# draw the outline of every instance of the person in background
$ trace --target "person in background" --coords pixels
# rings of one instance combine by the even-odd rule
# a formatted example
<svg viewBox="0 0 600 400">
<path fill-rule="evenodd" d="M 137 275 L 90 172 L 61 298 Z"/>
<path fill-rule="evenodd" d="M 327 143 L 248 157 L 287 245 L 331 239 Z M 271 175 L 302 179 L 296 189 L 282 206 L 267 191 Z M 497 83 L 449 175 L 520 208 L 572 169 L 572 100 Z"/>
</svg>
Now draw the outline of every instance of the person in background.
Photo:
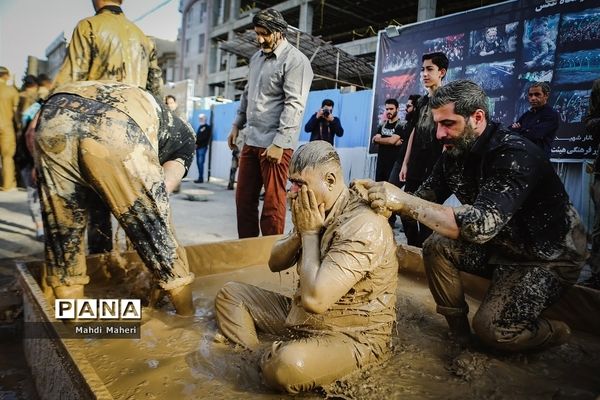
<svg viewBox="0 0 600 400">
<path fill-rule="evenodd" d="M 236 141 L 239 132 L 243 127 L 245 136 L 245 144 L 241 150 L 236 197 L 237 225 L 239 238 L 256 237 L 261 233 L 265 235 L 282 234 L 284 230 L 286 207 L 286 183 L 289 161 L 297 143 L 302 119 L 313 76 L 312 68 L 307 57 L 285 39 L 288 25 L 279 11 L 272 9 L 266 9 L 258 12 L 253 18 L 254 29 L 260 49 L 250 58 L 248 82 L 241 97 L 238 112 L 228 138 L 228 144 L 231 150 L 237 147 Z M 264 184 L 265 196 L 260 219 L 258 208 L 260 191 Z"/>
<path fill-rule="evenodd" d="M 427 91 L 426 95 L 421 98 L 417 106 L 415 126 L 409 138 L 406 153 L 399 177 L 399 181 L 405 181 L 404 191 L 411 193 L 415 192 L 431 173 L 442 152 L 442 146 L 436 139 L 436 126 L 432 119 L 429 100 L 436 90 L 441 87 L 449 66 L 448 58 L 444 53 L 435 52 L 422 55 L 421 79 Z M 414 220 L 410 221 L 410 216 L 406 214 L 403 218 L 404 231 L 409 245 L 421 247 L 424 241 L 432 232 L 428 227 Z"/>
<path fill-rule="evenodd" d="M 35 102 L 39 99 L 38 88 L 38 83 L 37 78 L 33 75 L 26 75 L 23 80 L 21 91 L 19 95 L 19 102 L 15 116 L 16 122 L 15 124 L 17 128 L 17 136 L 20 136 L 22 132 L 26 127 L 22 126 L 23 113 Z"/>
<path fill-rule="evenodd" d="M 560 115 L 548 103 L 550 92 L 550 87 L 548 83 L 544 82 L 534 82 L 528 89 L 528 100 L 531 108 L 522 115 L 516 122 L 511 125 L 510 129 L 515 132 L 530 140 L 544 151 L 549 159 L 551 155 L 551 145 L 555 138 L 559 125 Z"/>
<path fill-rule="evenodd" d="M 402 124 L 398 116 L 399 104 L 396 99 L 385 99 L 385 119 L 383 124 L 378 126 L 376 133 L 372 138 L 372 142 L 378 146 L 378 153 L 375 178 L 376 181 L 388 181 L 390 174 L 397 159 L 402 140 L 401 134 L 402 128 Z"/>
<path fill-rule="evenodd" d="M 0 188 L 1 191 L 9 191 L 16 190 L 16 181 L 14 157 L 16 150 L 15 115 L 19 101 L 19 93 L 15 88 L 7 83 L 10 77 L 9 70 L 0 65 L 0 156 L 2 160 L 2 180 Z"/>
<path fill-rule="evenodd" d="M 196 133 L 196 160 L 198 171 L 198 179 L 193 182 L 198 183 L 204 183 L 204 167 L 206 155 L 209 146 L 212 138 L 212 133 L 211 126 L 206 123 L 206 114 L 199 114 L 199 126 Z"/>
<path fill-rule="evenodd" d="M 333 115 L 334 103 L 332 99 L 323 99 L 321 107 L 315 114 L 314 113 L 304 127 L 305 132 L 311 133 L 310 137 L 310 141 L 319 140 L 324 140 L 333 145 L 335 136 L 342 137 L 344 133 L 344 130 L 338 117 Z"/>
<path fill-rule="evenodd" d="M 590 196 L 594 204 L 594 223 L 591 236 L 592 242 L 591 255 L 588 261 L 591 268 L 591 276 L 581 284 L 589 287 L 600 290 L 600 151 L 597 152 L 596 158 L 591 171 L 593 175 L 590 188 Z M 600 79 L 596 79 L 593 83 L 589 103 L 589 110 L 583 121 L 585 124 L 586 132 L 592 135 L 595 141 L 600 141 Z"/>
<path fill-rule="evenodd" d="M 326 385 L 365 366 L 382 362 L 390 354 L 392 329 L 396 318 L 395 310 L 398 262 L 392 230 L 384 219 L 375 214 L 355 191 L 346 187 L 339 157 L 332 145 L 324 141 L 313 141 L 302 146 L 293 154 L 290 165 L 289 180 L 292 185 L 289 196 L 294 227 L 292 231 L 274 244 L 269 261 L 270 270 L 277 273 L 296 266 L 300 282 L 292 298 L 256 286 L 237 282 L 230 282 L 220 289 L 215 300 L 216 319 L 220 332 L 235 344 L 251 350 L 259 350 L 258 332 L 266 332 L 279 338 L 263 355 L 260 366 L 265 382 L 274 389 L 295 393 Z"/>
<path fill-rule="evenodd" d="M 567 288 L 576 282 L 587 257 L 587 236 L 582 222 L 553 166 L 539 147 L 489 120 L 488 97 L 476 83 L 459 79 L 439 88 L 429 100 L 437 130 L 437 139 L 444 145 L 444 152 L 427 179 L 412 196 L 390 184 L 364 181 L 356 183 L 366 187 L 371 207 L 384 213 L 392 211 L 412 217 L 435 231 L 423 244 L 423 260 L 430 290 L 437 305 L 437 312 L 445 317 L 452 337 L 458 344 L 467 344 L 471 339 L 471 329 L 460 270 L 492 280 L 490 286 L 472 321 L 475 334 L 485 345 L 498 350 L 513 352 L 544 349 L 565 343 L 570 335 L 569 326 L 563 322 L 542 316 L 543 311 L 558 301 Z M 462 204 L 455 207 L 441 205 L 453 193 Z"/>
<path fill-rule="evenodd" d="M 38 97 L 39 99 L 43 99 L 47 98 L 52 88 L 52 80 L 45 74 L 41 74 L 37 76 L 38 88 Z"/>
<path fill-rule="evenodd" d="M 165 98 L 165 103 L 171 112 L 175 115 L 182 119 L 182 120 L 187 122 L 187 118 L 184 111 L 179 108 L 177 101 L 175 96 L 171 95 L 166 95 Z"/>
</svg>

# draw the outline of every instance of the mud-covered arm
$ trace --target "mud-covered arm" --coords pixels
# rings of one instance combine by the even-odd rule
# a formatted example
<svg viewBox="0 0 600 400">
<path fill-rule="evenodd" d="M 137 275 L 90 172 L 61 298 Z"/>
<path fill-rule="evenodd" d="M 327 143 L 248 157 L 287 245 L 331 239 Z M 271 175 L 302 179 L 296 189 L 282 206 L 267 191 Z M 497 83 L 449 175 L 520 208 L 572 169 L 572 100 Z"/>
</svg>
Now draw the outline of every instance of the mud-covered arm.
<svg viewBox="0 0 600 400">
<path fill-rule="evenodd" d="M 89 76 L 89 72 L 92 59 L 93 38 L 91 24 L 87 19 L 79 22 L 74 31 L 71 38 L 64 61 L 53 83 L 54 88 L 66 83 L 76 81 L 87 80 Z"/>
<path fill-rule="evenodd" d="M 268 264 L 271 271 L 276 272 L 282 271 L 291 267 L 297 262 L 301 251 L 301 243 L 302 245 L 301 237 L 295 229 L 294 230 L 275 243 L 272 249 Z"/>
</svg>

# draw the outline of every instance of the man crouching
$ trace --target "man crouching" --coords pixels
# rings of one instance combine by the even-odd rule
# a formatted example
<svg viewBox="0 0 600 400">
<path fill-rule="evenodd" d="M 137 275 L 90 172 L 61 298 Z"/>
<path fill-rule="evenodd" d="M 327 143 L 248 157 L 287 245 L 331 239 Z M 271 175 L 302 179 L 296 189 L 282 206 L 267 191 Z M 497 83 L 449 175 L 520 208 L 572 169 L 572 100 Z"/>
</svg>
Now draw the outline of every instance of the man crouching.
<svg viewBox="0 0 600 400">
<path fill-rule="evenodd" d="M 284 341 L 276 341 L 263 356 L 260 365 L 265 382 L 273 388 L 295 393 L 326 385 L 366 365 L 384 360 L 389 352 L 392 326 L 395 320 L 395 307 L 398 263 L 396 258 L 393 234 L 386 219 L 376 215 L 360 197 L 346 186 L 343 178 L 339 156 L 331 145 L 324 141 L 313 141 L 299 148 L 291 159 L 289 179 L 293 186 L 289 195 L 294 229 L 274 245 L 269 262 L 270 271 L 278 272 L 297 265 L 299 285 L 293 298 L 242 283 L 229 282 L 218 293 L 216 299 L 216 315 L 219 328 L 234 343 L 250 349 L 257 349 L 259 342 L 256 331 L 281 336 Z"/>
</svg>

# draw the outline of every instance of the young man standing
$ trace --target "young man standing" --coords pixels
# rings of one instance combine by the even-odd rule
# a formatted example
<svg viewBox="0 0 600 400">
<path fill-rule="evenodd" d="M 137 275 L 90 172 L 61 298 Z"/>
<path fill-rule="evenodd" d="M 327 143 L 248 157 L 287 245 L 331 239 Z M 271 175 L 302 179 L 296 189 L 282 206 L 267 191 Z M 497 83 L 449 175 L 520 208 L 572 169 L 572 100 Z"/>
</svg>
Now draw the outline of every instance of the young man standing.
<svg viewBox="0 0 600 400">
<path fill-rule="evenodd" d="M 416 124 L 409 138 L 406 153 L 399 177 L 400 181 L 405 181 L 405 192 L 414 193 L 430 174 L 442 151 L 442 146 L 436 139 L 436 126 L 433 120 L 429 104 L 429 99 L 442 84 L 442 81 L 446 75 L 449 63 L 448 59 L 444 53 L 434 52 L 422 56 L 421 78 L 428 93 L 418 103 Z M 416 221 L 403 221 L 407 240 L 409 245 L 421 247 L 423 242 L 431 233 L 430 229 Z"/>
<path fill-rule="evenodd" d="M 372 143 L 378 144 L 378 154 L 376 170 L 376 181 L 388 181 L 390 174 L 397 159 L 399 150 L 402 143 L 401 133 L 402 129 L 402 125 L 398 117 L 398 112 L 399 104 L 397 100 L 392 98 L 385 101 L 385 121 L 383 125 L 378 126 L 376 134 L 372 137 Z"/>
<path fill-rule="evenodd" d="M 311 132 L 310 141 L 319 140 L 324 140 L 333 145 L 335 136 L 342 137 L 344 132 L 339 118 L 333 115 L 334 103 L 332 99 L 323 99 L 321 107 L 315 114 L 313 114 L 305 126 L 305 132 Z"/>
</svg>

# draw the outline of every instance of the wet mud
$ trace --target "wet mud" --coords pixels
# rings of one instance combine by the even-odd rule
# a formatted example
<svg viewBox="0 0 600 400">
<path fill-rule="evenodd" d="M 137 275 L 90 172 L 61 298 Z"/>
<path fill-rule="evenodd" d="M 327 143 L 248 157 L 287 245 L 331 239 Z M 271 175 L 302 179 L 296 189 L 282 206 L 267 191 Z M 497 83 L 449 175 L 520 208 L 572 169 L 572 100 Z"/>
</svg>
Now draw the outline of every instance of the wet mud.
<svg viewBox="0 0 600 400">
<path fill-rule="evenodd" d="M 454 345 L 448 340 L 445 322 L 435 311 L 435 306 L 425 282 L 401 276 L 399 282 L 397 309 L 398 322 L 394 331 L 392 356 L 385 364 L 359 371 L 338 381 L 321 391 L 298 395 L 303 399 L 323 398 L 356 399 L 482 399 L 533 399 L 595 399 L 600 393 L 600 337 L 576 332 L 566 345 L 540 353 L 507 355 L 489 352 L 476 342 L 466 350 Z M 292 271 L 279 274 L 270 273 L 266 266 L 253 266 L 239 270 L 197 278 L 194 284 L 195 317 L 179 318 L 167 301 L 157 310 L 145 308 L 140 340 L 86 340 L 87 357 L 111 394 L 117 399 L 140 398 L 281 399 L 288 395 L 273 392 L 262 384 L 258 367 L 259 357 L 275 338 L 262 336 L 263 349 L 256 353 L 233 347 L 217 331 L 214 313 L 214 295 L 224 283 L 235 279 L 289 295 L 293 293 L 299 277 Z M 93 284 L 86 288 L 88 296 L 108 297 L 126 294 L 125 286 L 110 284 Z M 147 288 L 138 278 L 138 288 Z M 471 310 L 476 309 L 477 303 L 470 302 Z"/>
</svg>

